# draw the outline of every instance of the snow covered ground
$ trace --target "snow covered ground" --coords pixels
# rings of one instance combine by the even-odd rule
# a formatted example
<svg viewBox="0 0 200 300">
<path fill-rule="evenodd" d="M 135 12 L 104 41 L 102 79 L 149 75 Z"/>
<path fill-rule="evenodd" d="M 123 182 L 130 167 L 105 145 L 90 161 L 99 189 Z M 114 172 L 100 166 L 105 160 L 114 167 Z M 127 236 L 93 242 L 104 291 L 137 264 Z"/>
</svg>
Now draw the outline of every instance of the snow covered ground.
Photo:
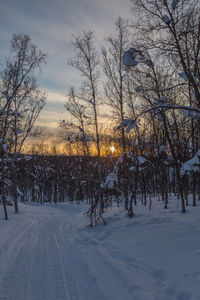
<svg viewBox="0 0 200 300">
<path fill-rule="evenodd" d="M 20 204 L 20 215 L 14 215 L 10 207 L 9 221 L 4 221 L 1 212 L 0 219 L 0 300 L 127 300 L 200 300 L 200 207 L 194 208 L 189 206 L 188 213 L 183 215 L 176 210 L 177 201 L 172 199 L 168 210 L 164 210 L 161 202 L 154 200 L 152 211 L 147 208 L 138 205 L 135 216 L 130 220 L 122 208 L 114 208 L 105 213 L 107 226 L 99 225 L 95 228 L 88 227 L 88 221 L 83 212 L 86 208 L 85 204 L 79 206 L 68 204 L 48 205 Z"/>
</svg>

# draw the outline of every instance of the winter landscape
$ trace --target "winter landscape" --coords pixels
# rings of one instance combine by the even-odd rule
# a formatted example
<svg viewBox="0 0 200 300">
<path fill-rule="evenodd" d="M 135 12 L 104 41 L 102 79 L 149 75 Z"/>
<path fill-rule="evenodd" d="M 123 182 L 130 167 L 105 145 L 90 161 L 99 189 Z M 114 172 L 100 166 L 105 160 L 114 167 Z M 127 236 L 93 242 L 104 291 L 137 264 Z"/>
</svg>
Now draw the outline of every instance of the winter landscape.
<svg viewBox="0 0 200 300">
<path fill-rule="evenodd" d="M 180 213 L 177 201 L 172 197 L 170 201 L 170 206 L 169 210 L 163 210 L 162 202 L 156 199 L 151 211 L 146 207 L 137 207 L 135 218 L 129 218 L 123 209 L 114 207 L 104 214 L 107 222 L 106 226 L 102 225 L 90 228 L 83 212 L 87 210 L 87 206 L 81 205 L 65 204 L 51 205 L 45 204 L 41 207 L 37 204 L 20 204 L 20 215 L 11 214 L 9 223 L 0 220 L 1 247 L 0 260 L 0 299 L 5 300 L 22 299 L 20 300 L 65 299 L 96 299 L 100 300 L 107 299 L 166 300 L 170 299 L 187 300 L 199 300 L 199 290 L 200 270 L 199 266 L 200 244 L 199 208 L 188 207 L 188 213 L 184 215 Z"/>
<path fill-rule="evenodd" d="M 0 300 L 200 300 L 200 5 L 198 0 L 129 0 L 126 4 L 113 0 L 107 6 L 105 1 L 78 0 L 71 3 L 60 1 L 26 3 L 22 0 L 10 0 L 2 6 L 0 60 Z M 66 45 L 63 36 L 64 27 L 70 35 Z M 10 22 L 5 18 L 10 10 Z M 7 36 L 12 28 L 12 34 L 9 40 Z M 76 14 L 77 23 L 72 17 Z M 111 25 L 112 17 L 116 21 Z"/>
</svg>

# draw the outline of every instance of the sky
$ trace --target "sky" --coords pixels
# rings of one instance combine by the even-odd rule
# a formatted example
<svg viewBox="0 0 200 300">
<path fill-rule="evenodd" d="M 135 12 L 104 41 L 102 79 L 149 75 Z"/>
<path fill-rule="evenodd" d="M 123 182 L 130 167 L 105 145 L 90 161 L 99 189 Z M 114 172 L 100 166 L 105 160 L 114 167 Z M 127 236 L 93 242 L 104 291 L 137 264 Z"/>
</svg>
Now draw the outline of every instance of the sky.
<svg viewBox="0 0 200 300">
<path fill-rule="evenodd" d="M 39 89 L 48 93 L 47 102 L 37 121 L 38 125 L 47 127 L 53 133 L 58 126 L 58 121 L 66 117 L 64 106 L 68 89 L 73 85 L 77 89 L 81 84 L 81 79 L 78 73 L 67 64 L 68 60 L 73 57 L 73 48 L 71 44 L 72 34 L 78 34 L 84 31 L 91 30 L 95 32 L 97 44 L 99 46 L 103 45 L 105 38 L 111 34 L 114 34 L 114 24 L 119 16 L 131 20 L 130 5 L 130 0 L 30 0 L 0 0 L 0 68 L 3 64 L 5 58 L 9 56 L 9 44 L 13 33 L 24 33 L 30 35 L 32 41 L 39 49 L 48 54 L 47 61 L 38 77 Z"/>
</svg>

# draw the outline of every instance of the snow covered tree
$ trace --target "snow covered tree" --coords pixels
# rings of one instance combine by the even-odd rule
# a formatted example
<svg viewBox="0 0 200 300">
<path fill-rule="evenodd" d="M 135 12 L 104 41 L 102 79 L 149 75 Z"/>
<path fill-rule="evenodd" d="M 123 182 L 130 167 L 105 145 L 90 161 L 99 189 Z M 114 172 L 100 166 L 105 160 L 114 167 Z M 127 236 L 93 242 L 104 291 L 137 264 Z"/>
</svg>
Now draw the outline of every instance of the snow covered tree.
<svg viewBox="0 0 200 300">
<path fill-rule="evenodd" d="M 188 153 L 188 144 L 192 141 L 193 152 L 198 150 L 199 146 L 199 119 L 200 115 L 199 104 L 199 52 L 200 48 L 199 37 L 199 5 L 198 1 L 187 1 L 183 0 L 177 1 L 167 1 L 131 0 L 132 10 L 134 17 L 132 28 L 135 38 L 134 44 L 131 44 L 124 54 L 124 63 L 132 74 L 135 80 L 135 86 L 134 88 L 138 98 L 145 100 L 146 104 L 143 108 L 143 112 L 153 113 L 160 123 L 160 129 L 163 133 L 162 138 L 162 144 L 168 147 L 176 166 L 177 179 L 182 205 L 182 211 L 185 212 L 184 189 L 184 182 L 180 175 L 181 164 L 186 158 L 185 153 Z M 186 118 L 191 122 L 190 135 L 186 135 L 181 124 L 186 124 Z"/>
<path fill-rule="evenodd" d="M 4 173 L 4 164 L 5 154 L 9 152 L 14 154 L 12 173 L 13 175 L 13 198 L 15 206 L 15 212 L 18 213 L 17 194 L 15 180 L 16 176 L 15 165 L 17 155 L 21 150 L 26 139 L 30 133 L 37 118 L 40 112 L 44 106 L 46 97 L 44 93 L 40 92 L 37 86 L 36 78 L 34 74 L 37 69 L 45 62 L 46 54 L 43 54 L 31 41 L 30 36 L 23 34 L 13 34 L 10 47 L 11 51 L 11 58 L 7 59 L 5 68 L 0 72 L 1 82 L 0 90 L 1 88 L 0 118 L 0 144 L 5 150 L 1 151 L 2 171 L 2 181 L 5 186 Z M 3 186 L 3 193 L 5 189 Z"/>
</svg>

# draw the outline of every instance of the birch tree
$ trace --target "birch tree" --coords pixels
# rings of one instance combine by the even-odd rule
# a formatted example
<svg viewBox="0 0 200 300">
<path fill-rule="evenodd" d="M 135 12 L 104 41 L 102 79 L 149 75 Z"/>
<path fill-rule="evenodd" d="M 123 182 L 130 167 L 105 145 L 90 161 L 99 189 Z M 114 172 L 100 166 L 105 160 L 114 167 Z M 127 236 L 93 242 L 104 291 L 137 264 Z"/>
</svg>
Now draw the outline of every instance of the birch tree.
<svg viewBox="0 0 200 300">
<path fill-rule="evenodd" d="M 117 122 L 122 122 L 125 116 L 126 111 L 125 82 L 125 70 L 123 64 L 123 56 L 124 52 L 129 45 L 130 35 L 128 28 L 128 22 L 119 17 L 115 24 L 116 33 L 116 37 L 111 36 L 107 38 L 107 46 L 102 48 L 103 64 L 103 71 L 106 77 L 104 85 L 104 89 L 106 98 L 105 100 L 106 104 L 110 106 L 113 112 L 113 116 Z M 125 152 L 126 148 L 125 132 L 123 127 L 121 130 L 121 140 L 122 152 Z"/>
<path fill-rule="evenodd" d="M 94 34 L 92 31 L 88 31 L 73 37 L 74 38 L 72 42 L 75 52 L 75 57 L 70 60 L 69 64 L 77 70 L 79 71 L 84 80 L 83 82 L 84 100 L 90 105 L 93 117 L 93 125 L 95 132 L 97 153 L 100 157 L 100 146 L 99 123 L 98 117 L 99 103 L 98 86 L 99 74 L 99 69 L 98 71 L 99 61 L 98 54 L 95 47 L 94 42 Z"/>
<path fill-rule="evenodd" d="M 46 95 L 38 89 L 35 73 L 45 61 L 47 55 L 43 53 L 31 42 L 31 38 L 27 35 L 23 34 L 13 34 L 10 45 L 11 57 L 7 59 L 5 68 L 0 72 L 1 82 L 0 90 L 1 88 L 0 118 L 0 140 L 1 148 L 5 151 L 1 151 L 2 173 L 2 180 L 3 184 L 2 193 L 2 198 L 5 199 L 5 184 L 4 171 L 5 155 L 9 152 L 14 154 L 12 172 L 13 176 L 13 197 L 16 213 L 18 212 L 17 195 L 15 180 L 16 175 L 14 166 L 17 158 L 17 154 L 21 151 L 23 145 L 26 139 L 29 135 L 38 116 L 45 104 Z"/>
</svg>

